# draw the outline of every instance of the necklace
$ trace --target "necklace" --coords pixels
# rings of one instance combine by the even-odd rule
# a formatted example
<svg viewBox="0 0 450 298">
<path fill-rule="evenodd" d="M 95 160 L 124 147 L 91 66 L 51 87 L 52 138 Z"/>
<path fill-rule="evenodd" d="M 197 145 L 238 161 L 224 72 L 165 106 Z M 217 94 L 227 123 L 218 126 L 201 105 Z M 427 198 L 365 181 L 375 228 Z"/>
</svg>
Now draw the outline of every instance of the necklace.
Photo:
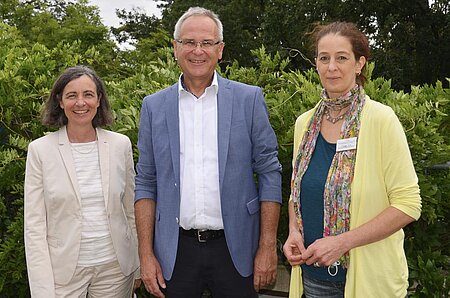
<svg viewBox="0 0 450 298">
<path fill-rule="evenodd" d="M 94 142 L 82 143 L 70 143 L 73 150 L 80 154 L 88 154 L 94 151 L 97 147 L 97 141 L 92 141 Z M 83 149 L 88 148 L 87 150 L 80 150 L 82 147 Z"/>
<path fill-rule="evenodd" d="M 348 110 L 344 113 L 340 115 L 336 116 L 338 117 L 333 117 L 331 116 L 328 108 L 325 108 L 324 111 L 325 119 L 333 124 L 334 124 L 339 121 L 344 119 L 345 115 L 347 114 Z"/>
</svg>

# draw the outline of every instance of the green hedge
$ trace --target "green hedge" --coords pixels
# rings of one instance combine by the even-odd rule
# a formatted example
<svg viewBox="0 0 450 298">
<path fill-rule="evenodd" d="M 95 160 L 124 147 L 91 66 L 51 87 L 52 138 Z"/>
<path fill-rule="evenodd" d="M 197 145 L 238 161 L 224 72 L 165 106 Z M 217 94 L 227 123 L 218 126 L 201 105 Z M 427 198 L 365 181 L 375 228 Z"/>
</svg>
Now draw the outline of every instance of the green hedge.
<svg viewBox="0 0 450 298">
<path fill-rule="evenodd" d="M 27 146 L 31 140 L 38 138 L 49 130 L 39 123 L 40 110 L 57 75 L 66 67 L 79 64 L 92 65 L 101 69 L 108 69 L 104 63 L 95 47 L 83 52 L 77 42 L 70 44 L 60 44 L 52 50 L 36 43 L 32 48 L 25 46 L 16 30 L 0 23 L 0 229 L 0 297 L 29 297 L 27 281 L 23 240 L 23 184 Z M 447 297 L 450 289 L 448 278 L 449 262 L 449 236 L 448 229 L 450 185 L 450 170 L 433 170 L 432 165 L 447 163 L 450 159 L 450 90 L 443 88 L 439 81 L 432 86 L 413 87 L 410 93 L 397 92 L 391 89 L 391 81 L 381 78 L 369 80 L 366 90 L 371 98 L 391 106 L 400 118 L 406 132 L 419 180 L 423 202 L 423 211 L 420 220 L 408 226 L 405 230 L 407 239 L 405 245 L 410 271 L 411 297 Z M 280 244 L 285 241 L 287 234 L 287 202 L 291 169 L 293 128 L 296 117 L 314 105 L 318 100 L 320 87 L 318 77 L 313 69 L 305 72 L 284 71 L 289 61 L 281 59 L 279 55 L 269 56 L 263 47 L 253 52 L 260 65 L 256 68 L 244 68 L 235 63 L 221 73 L 228 78 L 263 87 L 270 114 L 271 122 L 277 135 L 280 147 L 279 154 L 283 167 L 283 191 L 284 203 L 279 231 Z M 104 77 L 116 120 L 111 129 L 128 135 L 134 145 L 134 153 L 137 158 L 136 144 L 140 109 L 142 98 L 176 82 L 180 72 L 172 58 L 171 49 L 164 48 L 152 53 L 155 58 L 148 62 L 126 61 L 126 57 L 122 57 L 124 68 L 99 74 Z M 144 53 L 126 56 L 135 59 Z"/>
</svg>

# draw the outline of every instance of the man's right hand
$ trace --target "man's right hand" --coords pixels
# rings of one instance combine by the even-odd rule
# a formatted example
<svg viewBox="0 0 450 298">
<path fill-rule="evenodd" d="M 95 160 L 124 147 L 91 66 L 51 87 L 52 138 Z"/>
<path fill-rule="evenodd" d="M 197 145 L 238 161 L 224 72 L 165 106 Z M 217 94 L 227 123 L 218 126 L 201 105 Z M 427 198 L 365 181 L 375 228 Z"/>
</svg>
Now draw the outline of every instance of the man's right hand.
<svg viewBox="0 0 450 298">
<path fill-rule="evenodd" d="M 150 256 L 144 261 L 141 260 L 141 268 L 140 266 L 141 278 L 147 291 L 153 295 L 159 298 L 163 298 L 166 296 L 161 292 L 160 287 L 165 289 L 166 287 L 165 281 L 162 272 L 161 267 L 158 261 L 154 255 Z"/>
</svg>

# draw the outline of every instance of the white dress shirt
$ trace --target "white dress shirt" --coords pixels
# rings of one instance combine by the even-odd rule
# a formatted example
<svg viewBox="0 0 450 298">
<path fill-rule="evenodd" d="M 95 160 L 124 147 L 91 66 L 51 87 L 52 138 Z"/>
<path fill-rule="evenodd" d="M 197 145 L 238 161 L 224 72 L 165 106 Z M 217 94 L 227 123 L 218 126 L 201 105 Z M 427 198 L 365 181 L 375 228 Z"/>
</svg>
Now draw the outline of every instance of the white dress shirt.
<svg viewBox="0 0 450 298">
<path fill-rule="evenodd" d="M 186 229 L 223 229 L 223 225 L 220 198 L 218 152 L 217 119 L 217 100 L 218 86 L 216 73 L 214 73 L 213 81 L 203 94 L 198 98 L 184 88 L 180 76 L 179 86 L 180 167 L 181 198 L 180 213 L 180 226 Z"/>
</svg>

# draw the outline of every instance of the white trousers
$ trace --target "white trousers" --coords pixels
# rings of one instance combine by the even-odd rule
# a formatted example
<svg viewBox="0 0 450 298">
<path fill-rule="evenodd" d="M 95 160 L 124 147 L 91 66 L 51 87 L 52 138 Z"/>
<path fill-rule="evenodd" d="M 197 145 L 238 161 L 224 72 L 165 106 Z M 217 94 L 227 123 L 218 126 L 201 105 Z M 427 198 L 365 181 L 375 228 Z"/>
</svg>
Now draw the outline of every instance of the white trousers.
<svg viewBox="0 0 450 298">
<path fill-rule="evenodd" d="M 124 276 L 117 261 L 115 261 L 107 264 L 89 267 L 83 267 L 77 266 L 74 275 L 71 280 L 67 285 L 61 285 L 55 284 L 55 292 L 57 298 L 71 298 L 75 297 L 84 298 L 102 298 L 106 297 L 110 298 L 127 298 L 132 297 L 134 282 L 134 274 L 130 274 L 129 276 Z"/>
</svg>

